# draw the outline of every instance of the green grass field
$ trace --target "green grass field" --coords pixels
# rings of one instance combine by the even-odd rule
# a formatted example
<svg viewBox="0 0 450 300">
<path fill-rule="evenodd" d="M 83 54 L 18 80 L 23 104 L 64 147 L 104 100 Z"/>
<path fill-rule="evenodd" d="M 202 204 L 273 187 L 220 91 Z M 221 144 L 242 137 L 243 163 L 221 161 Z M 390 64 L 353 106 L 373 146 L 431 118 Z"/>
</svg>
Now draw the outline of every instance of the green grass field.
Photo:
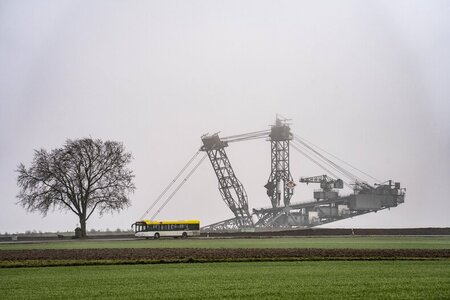
<svg viewBox="0 0 450 300">
<path fill-rule="evenodd" d="M 316 262 L 269 262 L 184 264 L 162 265 L 126 265 L 70 267 L 0 269 L 0 293 L 3 299 L 49 299 L 53 298 L 102 299 L 191 299 L 195 298 L 234 299 L 260 299 L 271 298 L 296 299 L 300 298 L 341 299 L 361 298 L 370 299 L 450 299 L 450 260 L 441 261 L 338 261 Z"/>
<path fill-rule="evenodd" d="M 328 248 L 388 249 L 450 249 L 450 236 L 389 236 L 353 237 L 344 236 L 340 237 L 303 237 L 281 238 L 215 239 L 189 239 L 185 240 L 177 239 L 143 240 L 111 240 L 105 241 L 97 240 L 75 241 L 58 241 L 34 243 L 22 243 L 0 244 L 0 250 L 27 249 L 76 249 L 109 248 Z"/>
</svg>

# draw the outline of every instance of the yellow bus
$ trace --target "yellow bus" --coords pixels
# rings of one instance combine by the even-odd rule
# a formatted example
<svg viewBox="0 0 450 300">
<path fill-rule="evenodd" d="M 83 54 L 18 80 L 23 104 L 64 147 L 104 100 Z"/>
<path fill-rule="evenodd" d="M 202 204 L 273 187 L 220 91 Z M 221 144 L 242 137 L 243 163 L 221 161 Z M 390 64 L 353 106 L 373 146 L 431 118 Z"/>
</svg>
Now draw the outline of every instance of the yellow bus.
<svg viewBox="0 0 450 300">
<path fill-rule="evenodd" d="M 168 221 L 142 220 L 141 221 L 135 222 L 132 226 L 135 232 L 135 237 L 139 237 L 159 239 L 161 237 L 177 237 L 186 238 L 189 236 L 200 236 L 200 220 L 190 220 Z"/>
</svg>

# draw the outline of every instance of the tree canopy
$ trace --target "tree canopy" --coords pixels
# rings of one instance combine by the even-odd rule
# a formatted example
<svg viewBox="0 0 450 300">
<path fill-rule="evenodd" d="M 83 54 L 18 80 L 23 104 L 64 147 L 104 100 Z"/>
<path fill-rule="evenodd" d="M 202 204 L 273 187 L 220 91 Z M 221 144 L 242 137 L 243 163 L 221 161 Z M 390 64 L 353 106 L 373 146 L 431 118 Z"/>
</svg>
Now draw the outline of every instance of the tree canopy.
<svg viewBox="0 0 450 300">
<path fill-rule="evenodd" d="M 78 216 L 82 233 L 82 237 L 86 237 L 86 222 L 96 210 L 101 214 L 122 210 L 130 205 L 129 195 L 134 192 L 135 188 L 133 181 L 134 175 L 128 166 L 132 159 L 131 153 L 126 152 L 122 143 L 111 141 L 102 141 L 98 139 L 84 138 L 85 139 L 67 140 L 63 147 L 48 151 L 43 149 L 35 150 L 34 156 L 29 169 L 21 162 L 17 170 L 18 174 L 17 183 L 19 187 L 18 203 L 31 212 L 37 211 L 46 216 L 50 209 L 69 210 Z"/>
</svg>

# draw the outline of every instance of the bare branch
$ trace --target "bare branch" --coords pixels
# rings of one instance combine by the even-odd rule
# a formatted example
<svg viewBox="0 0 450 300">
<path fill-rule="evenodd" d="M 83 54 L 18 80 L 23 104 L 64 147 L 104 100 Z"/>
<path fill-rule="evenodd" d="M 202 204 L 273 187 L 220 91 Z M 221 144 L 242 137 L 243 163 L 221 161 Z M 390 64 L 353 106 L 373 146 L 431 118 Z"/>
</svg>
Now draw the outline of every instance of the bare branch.
<svg viewBox="0 0 450 300">
<path fill-rule="evenodd" d="M 36 211 L 41 213 L 45 216 L 51 208 L 73 211 L 79 218 L 85 236 L 85 224 L 94 211 L 98 210 L 100 214 L 126 208 L 130 205 L 129 194 L 133 193 L 135 189 L 133 181 L 134 177 L 133 172 L 127 168 L 132 159 L 132 155 L 126 152 L 122 143 L 111 141 L 94 140 L 89 138 L 74 140 L 67 140 L 62 148 L 55 149 L 49 152 L 43 149 L 35 150 L 34 158 L 29 169 L 22 162 L 16 170 L 18 174 L 17 183 L 19 188 L 18 203 L 29 211 Z"/>
</svg>

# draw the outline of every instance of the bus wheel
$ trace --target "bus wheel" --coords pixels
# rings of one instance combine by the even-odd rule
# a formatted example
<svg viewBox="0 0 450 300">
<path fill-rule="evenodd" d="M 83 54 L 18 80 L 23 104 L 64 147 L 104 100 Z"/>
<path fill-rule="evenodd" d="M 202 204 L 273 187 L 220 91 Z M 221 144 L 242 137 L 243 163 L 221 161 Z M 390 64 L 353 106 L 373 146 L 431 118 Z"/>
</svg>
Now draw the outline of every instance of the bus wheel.
<svg viewBox="0 0 450 300">
<path fill-rule="evenodd" d="M 154 235 L 154 239 L 159 239 L 160 238 L 160 234 L 159 233 L 155 233 Z"/>
<path fill-rule="evenodd" d="M 185 239 L 187 238 L 187 233 L 185 232 L 182 233 L 182 238 Z"/>
</svg>

